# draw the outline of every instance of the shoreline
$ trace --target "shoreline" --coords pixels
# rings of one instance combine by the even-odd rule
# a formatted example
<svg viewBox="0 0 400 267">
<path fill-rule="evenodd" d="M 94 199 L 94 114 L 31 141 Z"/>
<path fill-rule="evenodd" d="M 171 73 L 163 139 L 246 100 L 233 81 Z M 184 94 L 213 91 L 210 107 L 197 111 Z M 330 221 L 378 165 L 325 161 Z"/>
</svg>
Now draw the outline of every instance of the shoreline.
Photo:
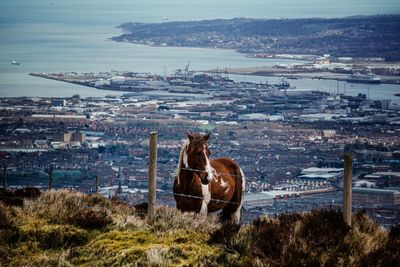
<svg viewBox="0 0 400 267">
<path fill-rule="evenodd" d="M 253 67 L 251 68 L 230 68 L 224 69 L 224 73 L 231 74 L 241 75 L 260 76 L 279 77 L 283 77 L 289 79 L 305 79 L 322 80 L 326 80 L 347 81 L 349 73 L 337 73 L 325 71 L 306 71 L 297 69 L 284 69 L 265 67 Z M 389 84 L 400 85 L 400 77 L 396 76 L 389 76 L 377 75 L 381 79 L 380 84 Z M 204 73 L 212 72 L 214 70 L 203 70 Z M 366 81 L 365 84 L 369 84 Z"/>
<path fill-rule="evenodd" d="M 156 91 L 156 89 L 149 88 L 147 89 L 137 89 L 128 91 L 126 90 L 116 88 L 108 87 L 97 87 L 89 82 L 84 82 L 71 80 L 60 78 L 59 78 L 45 74 L 35 73 L 29 73 L 28 75 L 40 78 L 48 79 L 52 80 L 74 84 L 88 87 L 100 90 L 104 90 L 121 92 L 130 93 L 136 93 L 147 92 Z"/>
<path fill-rule="evenodd" d="M 150 47 L 161 48 L 172 48 L 199 49 L 222 50 L 231 51 L 239 54 L 247 58 L 259 59 L 262 60 L 267 59 L 272 60 L 270 59 L 281 60 L 288 60 L 310 62 L 315 61 L 314 57 L 320 57 L 319 55 L 303 54 L 279 53 L 271 53 L 271 56 L 257 56 L 252 53 L 241 52 L 240 50 L 233 48 L 214 47 L 208 46 L 182 46 L 166 45 L 162 45 L 152 44 L 147 42 L 120 40 L 115 40 L 114 37 L 110 37 L 106 40 L 118 43 L 123 43 L 135 45 L 141 45 Z M 350 61 L 334 61 L 334 63 L 364 64 L 369 64 L 373 63 L 378 64 L 387 64 L 389 65 L 400 64 L 400 61 L 366 61 L 354 59 Z"/>
<path fill-rule="evenodd" d="M 292 78 L 292 77 L 299 78 L 303 78 L 323 80 L 328 80 L 347 81 L 347 76 L 352 73 L 337 73 L 324 70 L 319 70 L 309 71 L 304 69 L 292 68 L 287 69 L 270 67 L 260 67 L 231 68 L 223 67 L 219 69 L 201 70 L 195 70 L 196 72 L 207 73 L 212 72 L 241 75 L 264 76 Z M 262 60 L 275 60 L 279 61 L 282 60 L 286 61 L 289 60 L 293 62 L 314 62 L 313 57 L 319 57 L 316 55 L 309 55 L 303 54 L 299 55 L 295 54 L 273 54 L 269 57 L 260 57 L 252 54 L 241 52 L 236 49 L 230 48 L 191 46 L 170 46 L 172 45 L 165 46 L 140 42 L 122 41 L 111 38 L 109 40 L 119 43 L 124 43 L 136 45 L 141 45 L 150 47 L 165 48 L 180 48 L 199 49 L 222 50 L 227 50 L 238 54 L 246 58 L 250 58 Z M 393 66 L 400 65 L 400 61 L 389 62 L 353 60 L 346 63 L 355 65 L 362 64 L 368 69 L 372 66 Z M 380 83 L 385 84 L 400 84 L 400 76 L 376 75 L 381 79 Z M 326 76 L 318 75 L 312 76 L 317 73 L 329 74 Z M 332 63 L 346 64 L 343 62 L 339 61 L 332 61 Z"/>
</svg>

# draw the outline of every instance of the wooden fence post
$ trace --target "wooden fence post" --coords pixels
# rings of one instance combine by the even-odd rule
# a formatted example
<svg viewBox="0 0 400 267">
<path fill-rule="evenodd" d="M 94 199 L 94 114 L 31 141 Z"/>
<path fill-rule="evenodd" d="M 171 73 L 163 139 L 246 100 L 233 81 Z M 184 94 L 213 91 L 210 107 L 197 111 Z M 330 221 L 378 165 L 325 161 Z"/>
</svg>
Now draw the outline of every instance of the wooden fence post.
<svg viewBox="0 0 400 267">
<path fill-rule="evenodd" d="M 155 217 L 156 195 L 156 186 L 157 164 L 157 132 L 154 131 L 150 133 L 150 139 L 149 162 L 149 170 L 148 193 L 148 220 L 151 224 L 154 221 Z"/>
<path fill-rule="evenodd" d="M 7 165 L 8 164 L 4 163 L 3 168 L 3 176 L 4 180 L 3 181 L 3 187 L 5 191 L 7 188 Z"/>
<path fill-rule="evenodd" d="M 351 227 L 351 223 L 352 203 L 352 154 L 345 154 L 344 157 L 344 168 L 343 189 L 343 217 L 346 224 Z"/>
<path fill-rule="evenodd" d="M 95 186 L 95 193 L 97 194 L 98 193 L 99 183 L 99 177 L 100 176 L 96 175 Z"/>
<path fill-rule="evenodd" d="M 52 183 L 53 179 L 52 177 L 53 167 L 54 166 L 50 165 L 49 170 L 49 177 L 48 190 L 51 190 L 52 188 Z"/>
</svg>

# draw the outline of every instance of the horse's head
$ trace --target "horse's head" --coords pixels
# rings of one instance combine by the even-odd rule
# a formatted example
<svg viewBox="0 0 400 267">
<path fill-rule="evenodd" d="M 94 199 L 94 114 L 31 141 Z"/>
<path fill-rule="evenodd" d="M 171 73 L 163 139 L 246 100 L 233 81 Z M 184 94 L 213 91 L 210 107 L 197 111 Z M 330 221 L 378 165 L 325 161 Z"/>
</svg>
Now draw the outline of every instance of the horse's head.
<svg viewBox="0 0 400 267">
<path fill-rule="evenodd" d="M 189 132 L 188 134 L 189 144 L 187 150 L 187 159 L 188 167 L 197 171 L 195 171 L 201 179 L 201 183 L 205 185 L 210 183 L 213 179 L 212 168 L 209 160 L 210 152 L 208 146 L 208 141 L 210 136 L 210 132 L 206 135 L 202 135 L 194 134 Z"/>
</svg>

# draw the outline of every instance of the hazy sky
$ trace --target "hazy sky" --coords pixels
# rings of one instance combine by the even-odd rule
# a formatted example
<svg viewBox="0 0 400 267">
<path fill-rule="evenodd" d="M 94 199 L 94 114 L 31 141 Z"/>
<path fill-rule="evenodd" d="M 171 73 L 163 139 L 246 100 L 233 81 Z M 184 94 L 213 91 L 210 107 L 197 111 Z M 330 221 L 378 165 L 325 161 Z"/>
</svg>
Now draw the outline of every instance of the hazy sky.
<svg viewBox="0 0 400 267">
<path fill-rule="evenodd" d="M 400 0 L 277 0 L 144 0 L 44 0 L 0 0 L 0 22 L 44 22 L 109 23 L 118 23 L 126 21 L 160 21 L 164 16 L 171 20 L 191 20 L 240 17 L 271 18 L 340 17 L 358 15 L 387 14 L 400 13 Z"/>
</svg>

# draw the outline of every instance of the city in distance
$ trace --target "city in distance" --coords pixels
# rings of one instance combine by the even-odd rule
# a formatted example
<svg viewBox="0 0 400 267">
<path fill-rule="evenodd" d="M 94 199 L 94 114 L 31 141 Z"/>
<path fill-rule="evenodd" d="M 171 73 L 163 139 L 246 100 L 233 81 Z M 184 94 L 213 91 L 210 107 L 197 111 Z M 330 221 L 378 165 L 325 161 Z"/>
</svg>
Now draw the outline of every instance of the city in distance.
<svg viewBox="0 0 400 267">
<path fill-rule="evenodd" d="M 208 143 L 212 159 L 223 157 L 235 159 L 247 178 L 241 219 L 243 224 L 252 224 L 258 217 L 300 213 L 324 209 L 343 210 L 343 155 L 349 153 L 353 156 L 352 175 L 352 208 L 354 213 L 364 212 L 374 223 L 393 230 L 400 221 L 400 6 L 394 1 L 327 1 L 324 5 L 315 1 L 283 1 L 279 3 L 271 1 L 167 1 L 154 0 L 145 2 L 121 1 L 93 1 L 89 3 L 54 1 L 16 2 L 7 0 L 0 4 L 1 49 L 0 60 L 0 158 L 2 166 L 1 184 L 11 190 L 35 186 L 45 193 L 49 186 L 56 189 L 68 188 L 87 194 L 98 194 L 133 206 L 148 201 L 149 133 L 158 132 L 157 205 L 176 206 L 172 188 L 182 146 L 188 132 L 211 133 Z M 382 246 L 389 244 L 389 230 L 385 230 Z M 379 251 L 378 245 L 368 253 Z M 363 261 L 356 257 L 356 265 Z"/>
</svg>

